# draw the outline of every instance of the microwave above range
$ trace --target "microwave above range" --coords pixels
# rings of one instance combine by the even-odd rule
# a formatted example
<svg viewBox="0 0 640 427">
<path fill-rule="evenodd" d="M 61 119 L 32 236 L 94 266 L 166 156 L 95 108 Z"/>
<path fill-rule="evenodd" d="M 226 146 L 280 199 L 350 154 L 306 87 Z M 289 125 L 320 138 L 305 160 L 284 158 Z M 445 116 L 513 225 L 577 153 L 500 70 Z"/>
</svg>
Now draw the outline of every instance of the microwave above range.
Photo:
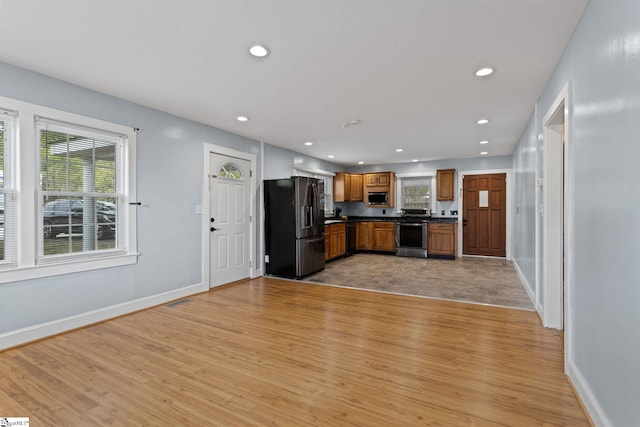
<svg viewBox="0 0 640 427">
<path fill-rule="evenodd" d="M 373 207 L 376 206 L 389 206 L 389 191 L 378 191 L 374 192 L 367 192 L 367 199 L 368 205 Z"/>
</svg>

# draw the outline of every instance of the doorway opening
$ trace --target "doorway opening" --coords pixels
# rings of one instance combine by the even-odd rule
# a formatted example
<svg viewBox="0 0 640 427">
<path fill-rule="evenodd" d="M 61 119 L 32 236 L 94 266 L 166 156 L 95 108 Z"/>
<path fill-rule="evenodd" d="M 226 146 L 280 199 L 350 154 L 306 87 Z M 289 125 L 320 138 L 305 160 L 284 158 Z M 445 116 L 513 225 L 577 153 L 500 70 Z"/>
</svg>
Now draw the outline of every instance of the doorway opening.
<svg viewBox="0 0 640 427">
<path fill-rule="evenodd" d="M 543 160 L 542 207 L 542 274 L 541 287 L 543 307 L 542 317 L 544 326 L 564 331 L 565 362 L 571 350 L 570 309 L 570 246 L 570 173 L 570 126 L 569 107 L 570 95 L 569 84 L 567 84 L 551 106 L 543 120 Z"/>
</svg>

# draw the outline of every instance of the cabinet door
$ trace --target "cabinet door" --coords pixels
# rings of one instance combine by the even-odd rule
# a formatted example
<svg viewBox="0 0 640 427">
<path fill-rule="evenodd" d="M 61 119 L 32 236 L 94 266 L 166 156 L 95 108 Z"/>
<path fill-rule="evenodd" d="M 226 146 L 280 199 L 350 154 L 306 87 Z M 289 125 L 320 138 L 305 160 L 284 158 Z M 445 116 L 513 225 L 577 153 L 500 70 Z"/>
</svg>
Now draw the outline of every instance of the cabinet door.
<svg viewBox="0 0 640 427">
<path fill-rule="evenodd" d="M 370 234 L 370 228 L 371 222 L 362 221 L 357 223 L 356 229 L 357 233 L 356 245 L 356 249 L 361 250 L 372 250 L 372 244 Z"/>
<path fill-rule="evenodd" d="M 447 169 L 445 170 L 437 170 L 436 178 L 437 184 L 437 201 L 454 201 L 454 179 L 455 169 Z"/>
<path fill-rule="evenodd" d="M 330 250 L 330 233 L 331 225 L 325 225 L 325 260 L 327 260 L 331 259 Z"/>
<path fill-rule="evenodd" d="M 427 250 L 429 254 L 440 255 L 445 255 L 455 257 L 456 253 L 456 224 L 453 223 L 449 224 L 444 224 L 430 223 L 428 227 L 428 248 Z"/>
<path fill-rule="evenodd" d="M 373 249 L 377 251 L 395 252 L 395 223 L 391 222 L 373 222 Z"/>
<path fill-rule="evenodd" d="M 378 173 L 377 176 L 378 185 L 389 185 L 390 183 L 390 174 L 388 173 Z"/>
<path fill-rule="evenodd" d="M 346 182 L 348 179 L 347 173 L 343 172 L 337 172 L 333 180 L 333 198 L 334 202 L 346 202 L 348 197 L 346 193 Z"/>
<path fill-rule="evenodd" d="M 378 182 L 378 174 L 376 173 L 366 173 L 364 177 L 366 186 L 375 186 L 379 185 Z"/>
<path fill-rule="evenodd" d="M 350 190 L 350 201 L 364 201 L 363 194 L 364 194 L 363 189 L 363 175 L 359 174 L 350 174 L 351 181 Z"/>
<path fill-rule="evenodd" d="M 336 229 L 334 233 L 335 237 L 335 256 L 343 256 L 346 252 L 346 227 L 344 224 L 340 224 Z"/>
<path fill-rule="evenodd" d="M 333 224 L 331 229 L 330 240 L 330 257 L 333 258 L 344 255 L 346 251 L 346 228 L 345 224 Z"/>
</svg>

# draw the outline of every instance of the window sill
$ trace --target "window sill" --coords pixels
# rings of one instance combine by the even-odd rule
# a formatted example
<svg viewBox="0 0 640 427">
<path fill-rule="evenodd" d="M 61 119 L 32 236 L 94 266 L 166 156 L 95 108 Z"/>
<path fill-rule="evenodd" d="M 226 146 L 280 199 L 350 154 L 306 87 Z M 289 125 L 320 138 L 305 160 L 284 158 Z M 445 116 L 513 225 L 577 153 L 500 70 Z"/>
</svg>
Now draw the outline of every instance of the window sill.
<svg viewBox="0 0 640 427">
<path fill-rule="evenodd" d="M 0 284 L 67 274 L 121 266 L 130 265 L 137 263 L 137 258 L 139 254 L 121 254 L 105 257 L 78 260 L 78 259 L 51 264 L 13 268 L 5 270 L 0 270 Z"/>
</svg>

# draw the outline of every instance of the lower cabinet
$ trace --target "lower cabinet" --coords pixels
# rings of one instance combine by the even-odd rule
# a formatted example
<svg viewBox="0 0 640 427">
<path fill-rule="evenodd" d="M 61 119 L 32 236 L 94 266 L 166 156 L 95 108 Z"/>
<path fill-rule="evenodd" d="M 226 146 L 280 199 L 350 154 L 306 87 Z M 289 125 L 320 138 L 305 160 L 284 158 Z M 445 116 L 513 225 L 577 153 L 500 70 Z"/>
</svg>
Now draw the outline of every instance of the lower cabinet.
<svg viewBox="0 0 640 427">
<path fill-rule="evenodd" d="M 372 228 L 373 238 L 373 250 L 387 252 L 395 252 L 395 222 L 373 222 Z"/>
<path fill-rule="evenodd" d="M 356 250 L 370 250 L 384 252 L 395 252 L 395 222 L 387 221 L 362 221 L 357 223 L 357 237 Z"/>
<path fill-rule="evenodd" d="M 357 235 L 356 240 L 356 250 L 372 250 L 373 246 L 371 235 L 371 226 L 372 222 L 361 221 L 357 223 L 356 230 Z"/>
<path fill-rule="evenodd" d="M 456 234 L 457 224 L 453 223 L 428 223 L 428 246 L 427 250 L 428 256 L 443 258 L 448 258 L 452 259 L 456 257 Z"/>
<path fill-rule="evenodd" d="M 346 223 L 337 223 L 335 224 L 331 224 L 325 225 L 325 259 L 328 260 L 344 255 L 346 252 Z"/>
</svg>

